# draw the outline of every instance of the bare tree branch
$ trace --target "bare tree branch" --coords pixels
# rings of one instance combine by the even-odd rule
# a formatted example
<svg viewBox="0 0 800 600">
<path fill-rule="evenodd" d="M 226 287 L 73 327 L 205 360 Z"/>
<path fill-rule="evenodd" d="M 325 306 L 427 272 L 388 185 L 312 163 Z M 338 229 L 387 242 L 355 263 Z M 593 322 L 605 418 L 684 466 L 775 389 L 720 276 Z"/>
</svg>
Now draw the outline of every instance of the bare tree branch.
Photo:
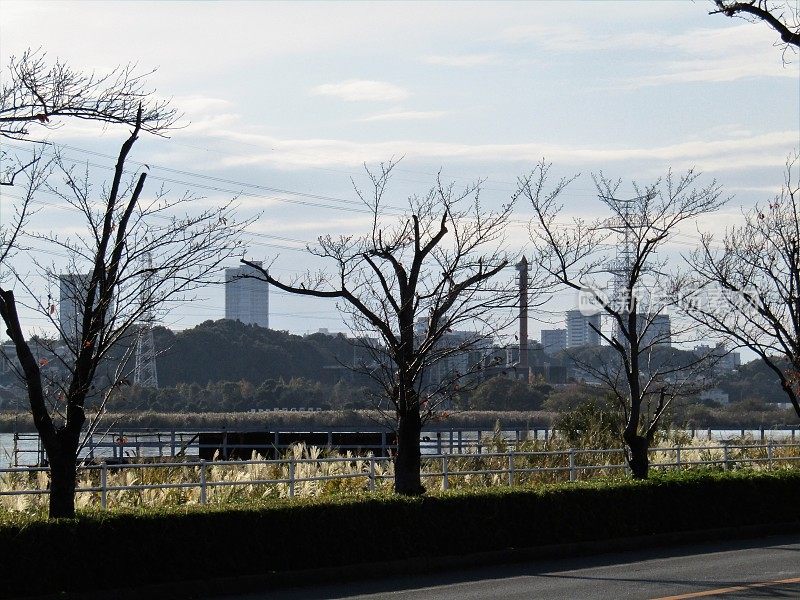
<svg viewBox="0 0 800 600">
<path fill-rule="evenodd" d="M 54 235 L 37 234 L 34 239 L 65 250 L 69 265 L 58 269 L 40 264 L 41 274 L 50 285 L 69 283 L 76 311 L 73 324 L 63 321 L 49 295 L 46 302 L 22 274 L 16 273 L 16 284 L 32 297 L 32 308 L 59 332 L 61 340 L 43 344 L 62 368 L 43 374 L 20 323 L 17 308 L 20 303 L 13 291 L 0 286 L 0 313 L 15 345 L 36 426 L 44 442 L 51 469 L 50 516 L 69 516 L 74 514 L 75 467 L 88 403 L 100 400 L 96 417 L 102 416 L 104 401 L 110 390 L 124 383 L 123 371 L 113 368 L 100 377 L 98 371 L 115 351 L 129 347 L 144 318 L 163 316 L 176 303 L 191 299 L 193 291 L 218 281 L 222 263 L 242 253 L 241 233 L 252 220 L 238 221 L 233 203 L 181 215 L 189 195 L 172 200 L 158 193 L 155 200 L 141 200 L 147 174 L 139 172 L 130 183 L 124 182 L 125 163 L 142 127 L 139 121 L 121 148 L 110 187 L 101 195 L 91 191 L 87 175 L 83 181 L 59 155 L 55 159 L 56 172 L 63 177 L 62 183 L 48 183 L 48 189 L 76 208 L 84 219 L 85 233 L 61 239 Z M 59 415 L 57 423 L 50 413 Z M 90 428 L 98 426 L 94 418 Z"/>
<path fill-rule="evenodd" d="M 556 220 L 563 208 L 556 200 L 573 178 L 562 178 L 549 190 L 547 184 L 550 165 L 542 160 L 530 174 L 519 178 L 517 193 L 531 202 L 535 217 L 529 227 L 532 242 L 536 250 L 534 262 L 538 261 L 552 282 L 581 292 L 591 298 L 598 311 L 611 319 L 612 333 L 597 331 L 618 357 L 600 367 L 585 367 L 612 390 L 625 410 L 627 419 L 623 436 L 630 466 L 635 477 L 646 478 L 649 466 L 647 450 L 652 438 L 650 434 L 677 389 L 676 374 L 695 367 L 692 363 L 661 364 L 653 360 L 655 348 L 669 341 L 660 328 L 658 319 L 676 299 L 669 291 L 666 259 L 658 258 L 658 252 L 683 223 L 714 210 L 722 204 L 720 187 L 714 181 L 702 188 L 694 188 L 698 175 L 691 170 L 677 178 L 670 171 L 666 177 L 646 186 L 633 183 L 635 198 L 620 198 L 620 180 L 610 180 L 601 173 L 594 176 L 599 199 L 611 216 L 588 223 L 577 217 L 569 225 Z M 650 420 L 642 407 L 654 393 L 661 399 Z M 618 244 L 625 249 L 617 264 L 609 260 L 608 248 Z M 611 291 L 602 287 L 602 278 L 611 283 Z"/>
<path fill-rule="evenodd" d="M 729 228 L 721 241 L 721 249 L 711 234 L 703 234 L 700 248 L 686 260 L 696 274 L 693 286 L 700 291 L 687 297 L 685 303 L 689 315 L 712 331 L 731 341 L 756 353 L 777 376 L 787 397 L 800 418 L 800 182 L 797 172 L 800 159 L 795 151 L 787 160 L 784 185 L 780 193 L 767 205 L 758 205 L 744 215 L 744 225 Z"/>
<path fill-rule="evenodd" d="M 717 8 L 708 14 L 723 14 L 729 17 L 737 17 L 744 18 L 752 22 L 764 21 L 779 34 L 781 40 L 788 47 L 789 45 L 800 47 L 800 12 L 797 7 L 797 3 L 789 1 L 783 2 L 768 0 L 734 1 L 725 0 L 713 0 Z"/>
<path fill-rule="evenodd" d="M 133 125 L 137 123 L 137 112 L 142 106 L 141 129 L 162 136 L 175 127 L 180 115 L 169 104 L 169 100 L 158 99 L 152 90 L 146 88 L 146 80 L 154 71 L 137 73 L 137 65 L 131 63 L 117 67 L 107 74 L 85 73 L 74 70 L 59 58 L 48 64 L 46 53 L 40 49 L 28 49 L 19 58 L 12 56 L 8 62 L 7 73 L 0 91 L 0 137 L 15 139 L 29 139 L 31 123 L 49 128 L 58 127 L 58 117 Z"/>
<path fill-rule="evenodd" d="M 356 193 L 372 211 L 370 232 L 360 237 L 320 237 L 317 246 L 308 250 L 332 264 L 331 270 L 287 283 L 272 276 L 269 271 L 243 258 L 242 262 L 261 272 L 261 278 L 284 291 L 311 297 L 341 299 L 340 309 L 347 317 L 357 339 L 367 340 L 376 333 L 382 338 L 368 348 L 374 359 L 358 370 L 380 384 L 386 395 L 378 401 L 380 410 L 392 408 L 398 433 L 395 488 L 400 494 L 421 494 L 419 436 L 422 424 L 476 368 L 468 364 L 435 378 L 431 373 L 444 362 L 480 346 L 512 318 L 512 312 L 497 309 L 514 306 L 516 295 L 511 281 L 490 287 L 489 283 L 510 264 L 510 257 L 504 246 L 504 233 L 514 202 L 487 213 L 479 201 L 480 183 L 459 191 L 439 180 L 425 195 L 409 197 L 409 214 L 397 218 L 386 213 L 382 200 L 395 162 L 382 163 L 377 173 L 367 171 L 373 188 L 368 194 L 356 188 Z M 470 327 L 470 333 L 456 332 L 455 327 Z"/>
</svg>

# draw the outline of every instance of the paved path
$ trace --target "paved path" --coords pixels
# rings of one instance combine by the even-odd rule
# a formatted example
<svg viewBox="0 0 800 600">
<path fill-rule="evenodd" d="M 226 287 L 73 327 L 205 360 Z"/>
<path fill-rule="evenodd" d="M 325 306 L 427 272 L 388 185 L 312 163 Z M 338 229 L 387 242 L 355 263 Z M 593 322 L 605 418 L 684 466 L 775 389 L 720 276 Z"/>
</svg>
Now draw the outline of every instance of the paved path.
<svg viewBox="0 0 800 600">
<path fill-rule="evenodd" d="M 664 599 L 675 600 L 697 598 L 800 598 L 800 534 L 743 541 L 735 541 L 568 559 L 495 566 L 429 575 L 336 584 L 237 596 L 236 600 L 295 600 L 306 599 L 424 600 L 542 599 Z"/>
</svg>

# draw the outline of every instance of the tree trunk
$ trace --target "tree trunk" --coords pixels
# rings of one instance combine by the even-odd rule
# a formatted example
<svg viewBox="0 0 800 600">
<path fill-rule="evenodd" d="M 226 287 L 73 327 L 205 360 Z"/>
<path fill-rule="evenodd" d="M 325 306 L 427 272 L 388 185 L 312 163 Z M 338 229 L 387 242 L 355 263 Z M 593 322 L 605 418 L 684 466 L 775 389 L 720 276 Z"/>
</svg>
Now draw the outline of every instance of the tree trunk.
<svg viewBox="0 0 800 600">
<path fill-rule="evenodd" d="M 73 518 L 75 514 L 75 493 L 77 473 L 77 451 L 79 442 L 78 433 L 74 432 L 68 426 L 57 431 L 58 447 L 47 454 L 50 464 L 50 489 L 49 518 Z"/>
<path fill-rule="evenodd" d="M 74 452 L 72 456 L 61 456 L 56 460 L 51 460 L 50 466 L 51 470 L 49 513 L 49 518 L 71 518 L 75 516 L 76 462 Z"/>
<path fill-rule="evenodd" d="M 634 479 L 647 479 L 649 470 L 649 458 L 648 454 L 649 444 L 645 436 L 625 434 L 625 441 L 628 447 L 627 460 Z"/>
<path fill-rule="evenodd" d="M 395 493 L 410 496 L 419 496 L 425 492 L 425 488 L 422 484 L 420 475 L 421 467 L 420 437 L 421 431 L 421 420 L 419 409 L 415 407 L 409 410 L 398 413 L 397 450 L 395 461 Z"/>
</svg>

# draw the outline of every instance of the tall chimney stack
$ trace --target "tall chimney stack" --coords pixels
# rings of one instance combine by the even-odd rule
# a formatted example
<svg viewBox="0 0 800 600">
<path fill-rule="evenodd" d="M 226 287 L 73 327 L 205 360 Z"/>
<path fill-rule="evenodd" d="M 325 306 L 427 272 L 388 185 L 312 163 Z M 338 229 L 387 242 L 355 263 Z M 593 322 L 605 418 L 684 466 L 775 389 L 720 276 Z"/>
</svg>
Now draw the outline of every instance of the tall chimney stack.
<svg viewBox="0 0 800 600">
<path fill-rule="evenodd" d="M 524 255 L 520 262 L 515 265 L 518 272 L 519 294 L 520 305 L 519 320 L 519 357 L 518 366 L 524 373 L 527 379 L 529 366 L 528 355 L 528 261 Z"/>
</svg>

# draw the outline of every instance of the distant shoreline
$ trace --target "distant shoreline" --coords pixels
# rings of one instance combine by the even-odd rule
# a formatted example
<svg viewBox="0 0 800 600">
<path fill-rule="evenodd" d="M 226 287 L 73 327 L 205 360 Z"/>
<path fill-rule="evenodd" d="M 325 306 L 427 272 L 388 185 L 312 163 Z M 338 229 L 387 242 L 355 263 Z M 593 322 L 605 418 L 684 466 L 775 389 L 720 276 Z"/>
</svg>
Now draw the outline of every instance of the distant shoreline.
<svg viewBox="0 0 800 600">
<path fill-rule="evenodd" d="M 151 412 L 129 413 L 108 413 L 103 418 L 100 430 L 108 428 L 119 429 L 130 428 L 141 429 L 148 428 L 166 430 L 188 430 L 214 428 L 245 429 L 293 428 L 324 429 L 331 427 L 378 428 L 391 428 L 391 423 L 377 410 L 350 410 L 346 411 L 274 411 L 254 413 L 247 412 L 233 413 L 163 413 Z M 499 419 L 504 429 L 550 428 L 556 413 L 541 411 L 522 412 L 464 411 L 454 413 L 431 424 L 440 427 L 493 429 Z M 23 413 L 0 412 L 0 432 L 35 432 L 31 415 Z"/>
<path fill-rule="evenodd" d="M 147 412 L 127 413 L 109 413 L 104 416 L 100 429 L 134 429 L 187 430 L 224 428 L 229 429 L 269 429 L 280 428 L 322 430 L 332 427 L 375 428 L 391 428 L 391 423 L 385 415 L 373 410 L 350 410 L 346 411 L 275 411 L 256 413 L 192 413 L 188 414 Z M 430 424 L 431 428 L 452 428 L 493 430 L 498 420 L 504 430 L 550 428 L 558 413 L 543 411 L 461 411 L 452 413 Z M 720 429 L 800 428 L 800 424 L 788 414 L 762 413 L 734 415 L 721 413 L 712 415 L 708 421 L 687 423 L 680 427 L 699 429 L 712 428 Z M 30 414 L 22 413 L 0 412 L 0 433 L 36 431 Z"/>
</svg>

